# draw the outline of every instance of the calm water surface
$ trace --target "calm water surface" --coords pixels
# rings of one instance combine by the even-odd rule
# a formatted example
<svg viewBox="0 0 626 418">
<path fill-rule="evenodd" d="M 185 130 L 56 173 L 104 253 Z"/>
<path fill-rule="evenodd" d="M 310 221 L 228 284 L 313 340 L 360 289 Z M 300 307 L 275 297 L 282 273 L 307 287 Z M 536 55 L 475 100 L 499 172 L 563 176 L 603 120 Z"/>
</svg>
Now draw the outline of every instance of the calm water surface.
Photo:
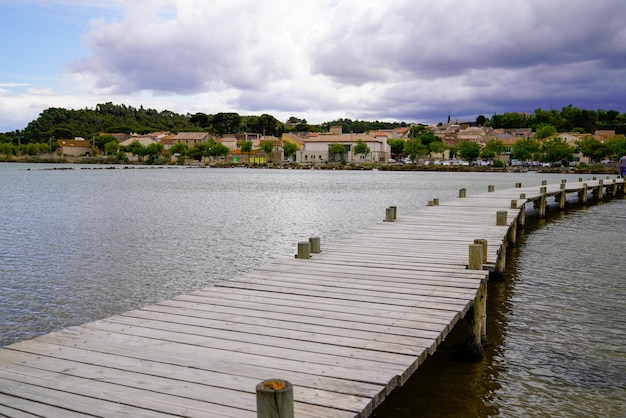
<svg viewBox="0 0 626 418">
<path fill-rule="evenodd" d="M 399 215 L 422 208 L 431 198 L 454 199 L 463 186 L 469 194 L 487 191 L 487 184 L 506 189 L 518 182 L 529 185 L 579 178 L 565 175 L 523 174 L 217 169 L 105 169 L 95 166 L 60 166 L 72 170 L 46 170 L 55 166 L 0 163 L 0 346 L 59 329 L 119 313 L 207 286 L 275 259 L 293 256 L 298 241 L 320 235 L 322 243 L 383 220 L 386 206 L 397 205 Z M 437 354 L 422 366 L 412 381 L 375 413 L 378 417 L 459 416 L 619 416 L 625 414 L 626 360 L 626 288 L 624 232 L 626 228 L 626 200 L 616 200 L 555 218 L 526 235 L 513 254 L 509 279 L 490 287 L 489 331 L 491 344 L 483 362 L 466 363 L 456 360 L 456 346 L 465 334 L 456 331 Z"/>
</svg>

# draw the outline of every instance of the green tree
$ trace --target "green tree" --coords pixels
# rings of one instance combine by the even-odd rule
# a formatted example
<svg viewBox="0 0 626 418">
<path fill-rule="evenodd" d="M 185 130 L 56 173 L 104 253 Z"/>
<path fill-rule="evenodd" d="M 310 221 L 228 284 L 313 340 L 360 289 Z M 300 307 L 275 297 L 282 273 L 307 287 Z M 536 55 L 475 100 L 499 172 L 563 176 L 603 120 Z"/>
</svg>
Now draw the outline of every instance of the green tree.
<svg viewBox="0 0 626 418">
<path fill-rule="evenodd" d="M 272 157 L 274 148 L 274 144 L 273 141 L 262 141 L 260 145 L 261 150 L 262 150 L 267 157 L 269 162 L 272 162 Z"/>
<path fill-rule="evenodd" d="M 126 148 L 127 152 L 129 152 L 133 155 L 138 156 L 141 161 L 142 157 L 146 154 L 146 147 L 139 142 L 139 141 L 135 140 L 130 143 Z"/>
<path fill-rule="evenodd" d="M 496 155 L 493 155 L 499 158 L 502 153 L 504 153 L 505 149 L 504 143 L 500 140 L 496 139 L 492 139 L 488 141 L 487 141 L 485 145 L 485 149 L 482 151 L 491 151 L 491 152 Z M 492 157 L 485 157 L 488 158 L 494 158 Z"/>
<path fill-rule="evenodd" d="M 240 146 L 240 148 L 242 153 L 246 153 L 248 156 L 248 163 L 250 159 L 250 153 L 252 150 L 253 145 L 252 141 L 248 140 L 241 141 Z"/>
<path fill-rule="evenodd" d="M 213 128 L 218 135 L 222 136 L 225 134 L 233 134 L 238 132 L 241 122 L 242 118 L 238 113 L 230 112 L 225 113 L 221 112 L 213 115 L 212 122 Z"/>
<path fill-rule="evenodd" d="M 329 148 L 329 154 L 332 156 L 331 160 L 333 161 L 337 159 L 342 160 L 344 155 L 346 154 L 346 147 L 342 144 L 337 143 L 333 143 Z"/>
<path fill-rule="evenodd" d="M 466 141 L 461 141 L 458 145 L 458 150 L 460 157 L 466 159 L 471 162 L 477 158 L 480 154 L 481 149 L 479 144 L 474 142 Z"/>
<path fill-rule="evenodd" d="M 403 152 L 405 156 L 408 156 L 413 162 L 418 163 L 419 161 L 419 157 L 424 156 L 428 152 L 428 148 L 423 144 L 419 138 L 409 138 L 405 143 Z"/>
<path fill-rule="evenodd" d="M 535 138 L 538 139 L 548 138 L 549 137 L 558 134 L 557 130 L 554 126 L 550 125 L 544 125 L 537 130 L 535 134 Z"/>
<path fill-rule="evenodd" d="M 186 153 L 186 156 L 197 161 L 202 161 L 203 157 L 207 156 L 207 148 L 204 143 L 198 143 L 189 148 Z"/>
<path fill-rule="evenodd" d="M 617 161 L 621 156 L 626 155 L 626 139 L 619 137 L 613 137 L 615 138 L 610 138 L 606 140 L 604 144 L 607 150 L 609 157 Z"/>
<path fill-rule="evenodd" d="M 115 139 L 111 140 L 113 141 L 109 141 L 104 144 L 104 150 L 107 156 L 108 155 L 116 155 L 120 147 L 119 142 Z"/>
<path fill-rule="evenodd" d="M 541 145 L 542 160 L 553 163 L 560 162 L 565 164 L 573 160 L 573 148 L 569 146 L 565 140 L 559 137 L 544 140 Z"/>
<path fill-rule="evenodd" d="M 283 149 L 285 158 L 288 159 L 291 157 L 295 156 L 295 155 L 297 151 L 297 146 L 295 143 L 289 142 L 285 142 L 283 145 Z"/>
<path fill-rule="evenodd" d="M 608 152 L 604 144 L 594 138 L 590 137 L 584 137 L 576 140 L 576 145 L 581 153 L 586 157 L 590 158 L 591 162 L 599 162 Z"/>
<path fill-rule="evenodd" d="M 148 145 L 145 149 L 145 153 L 148 157 L 148 163 L 153 164 L 157 158 L 158 159 L 161 155 L 162 153 L 164 148 L 163 144 L 157 143 L 153 143 Z"/>
<path fill-rule="evenodd" d="M 208 153 L 210 157 L 225 157 L 229 154 L 230 150 L 228 147 L 220 142 L 214 142 L 212 139 L 208 144 L 209 149 Z"/>
<path fill-rule="evenodd" d="M 430 143 L 428 148 L 430 153 L 439 154 L 444 152 L 444 151 L 449 148 L 441 141 L 435 141 Z"/>
<path fill-rule="evenodd" d="M 515 142 L 513 149 L 512 158 L 522 161 L 527 161 L 533 159 L 538 159 L 536 156 L 540 149 L 540 144 L 536 141 L 527 137 L 526 139 L 521 139 Z"/>
<path fill-rule="evenodd" d="M 356 144 L 354 147 L 353 151 L 355 155 L 363 155 L 363 157 L 367 156 L 371 151 L 369 147 L 363 140 L 359 139 L 358 139 Z"/>
<path fill-rule="evenodd" d="M 442 142 L 441 138 L 437 137 L 432 131 L 428 130 L 424 130 L 423 132 L 418 135 L 418 137 L 420 141 L 425 147 L 429 148 L 430 144 L 434 142 Z"/>
<path fill-rule="evenodd" d="M 406 140 L 397 138 L 398 139 L 389 139 L 387 142 L 388 144 L 391 148 L 391 152 L 392 156 L 397 158 L 398 155 L 403 154 L 404 150 L 405 141 Z"/>
<path fill-rule="evenodd" d="M 497 155 L 494 151 L 490 149 L 484 148 L 480 153 L 480 157 L 484 159 L 494 159 L 498 156 Z"/>
<path fill-rule="evenodd" d="M 174 143 L 170 149 L 170 151 L 172 155 L 179 154 L 179 155 L 184 157 L 186 154 L 189 148 L 187 144 L 183 142 L 176 142 L 178 143 Z"/>
</svg>

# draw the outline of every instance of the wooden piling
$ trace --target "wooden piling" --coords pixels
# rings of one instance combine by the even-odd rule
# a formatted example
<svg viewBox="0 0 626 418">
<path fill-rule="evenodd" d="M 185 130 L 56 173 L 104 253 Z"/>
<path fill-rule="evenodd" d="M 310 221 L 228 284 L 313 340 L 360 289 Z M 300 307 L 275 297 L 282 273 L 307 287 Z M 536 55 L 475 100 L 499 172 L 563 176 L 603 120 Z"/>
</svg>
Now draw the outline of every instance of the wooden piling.
<svg viewBox="0 0 626 418">
<path fill-rule="evenodd" d="M 321 252 L 321 241 L 319 237 L 309 237 L 310 251 L 313 254 L 317 254 Z"/>
<path fill-rule="evenodd" d="M 390 208 L 392 209 L 393 217 L 394 222 L 397 218 L 397 206 L 390 206 Z"/>
<path fill-rule="evenodd" d="M 512 199 L 511 201 L 510 208 L 513 209 L 517 209 L 517 201 L 516 199 Z"/>
<path fill-rule="evenodd" d="M 578 192 L 578 195 L 580 200 L 582 204 L 586 204 L 588 200 L 588 188 L 587 183 L 583 183 L 583 187 L 581 191 Z"/>
<path fill-rule="evenodd" d="M 459 190 L 459 198 L 465 198 L 466 196 L 466 190 L 467 189 L 463 188 Z"/>
<path fill-rule="evenodd" d="M 514 221 L 509 229 L 509 231 L 507 235 L 507 241 L 509 245 L 515 246 L 516 242 L 517 230 L 517 221 Z"/>
<path fill-rule="evenodd" d="M 523 183 L 519 182 L 515 184 L 515 188 L 522 188 L 522 184 Z"/>
<path fill-rule="evenodd" d="M 494 274 L 494 278 L 499 279 L 499 280 L 503 279 L 505 274 L 506 260 L 507 243 L 505 240 L 501 245 L 498 254 L 496 262 L 496 266 Z"/>
<path fill-rule="evenodd" d="M 310 259 L 310 254 L 311 254 L 309 241 L 301 241 L 303 242 L 298 242 L 297 258 L 300 259 Z"/>
<path fill-rule="evenodd" d="M 390 207 L 386 208 L 386 215 L 385 222 L 394 222 L 393 211 L 394 210 Z"/>
<path fill-rule="evenodd" d="M 507 215 L 508 217 L 507 211 L 497 211 L 496 220 L 496 225 L 499 226 L 506 226 L 507 224 Z"/>
<path fill-rule="evenodd" d="M 480 358 L 484 356 L 484 349 L 487 343 L 486 328 L 486 319 L 487 285 L 484 281 L 480 286 L 474 299 L 473 307 L 468 312 L 468 323 L 469 333 L 466 346 L 467 346 L 468 355 L 473 358 Z"/>
<path fill-rule="evenodd" d="M 517 218 L 517 227 L 520 229 L 526 228 L 525 227 L 526 216 L 525 211 L 526 213 L 525 205 L 523 205 L 520 207 L 520 211 Z"/>
<path fill-rule="evenodd" d="M 477 243 L 479 244 L 469 244 L 469 254 L 468 269 L 473 270 L 482 270 L 483 264 L 483 244 Z"/>
<path fill-rule="evenodd" d="M 540 218 L 544 218 L 546 214 L 546 200 L 545 187 L 541 188 L 544 189 L 542 192 L 543 193 L 539 199 L 538 211 L 538 215 Z"/>
<path fill-rule="evenodd" d="M 486 264 L 488 260 L 487 260 L 488 240 L 484 239 L 475 239 L 474 242 L 474 244 L 479 244 L 483 246 L 483 252 L 482 250 L 483 258 L 483 264 Z"/>
<path fill-rule="evenodd" d="M 598 182 L 599 184 L 596 190 L 595 194 L 595 198 L 602 201 L 604 192 L 603 180 L 601 178 Z"/>
<path fill-rule="evenodd" d="M 494 192 L 495 188 L 495 186 L 493 185 L 488 185 L 488 192 Z"/>
<path fill-rule="evenodd" d="M 276 379 L 272 379 L 264 381 L 256 385 L 256 394 L 257 418 L 294 418 L 294 409 L 293 386 L 288 381 Z"/>
</svg>

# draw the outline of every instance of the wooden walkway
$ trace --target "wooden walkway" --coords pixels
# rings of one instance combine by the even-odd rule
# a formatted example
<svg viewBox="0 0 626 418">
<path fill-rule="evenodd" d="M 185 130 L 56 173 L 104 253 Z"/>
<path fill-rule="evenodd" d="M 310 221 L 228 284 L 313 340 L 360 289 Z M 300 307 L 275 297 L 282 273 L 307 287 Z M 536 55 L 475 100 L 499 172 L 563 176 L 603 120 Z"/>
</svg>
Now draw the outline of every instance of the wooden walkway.
<svg viewBox="0 0 626 418">
<path fill-rule="evenodd" d="M 526 203 L 534 202 L 542 216 L 548 196 L 555 196 L 555 205 L 564 206 L 566 194 L 575 193 L 580 200 L 597 199 L 623 191 L 623 179 L 607 179 L 545 186 L 491 191 L 430 206 L 390 222 L 382 222 L 332 243 L 322 243 L 322 251 L 307 259 L 287 258 L 272 263 L 209 288 L 126 313 L 0 348 L 0 414 L 12 417 L 172 417 L 256 417 L 255 385 L 268 378 L 286 379 L 294 385 L 295 417 L 367 417 L 396 386 L 403 384 L 473 306 L 491 271 L 503 270 L 506 245 L 515 241 L 515 229 L 524 223 Z M 486 270 L 468 270 L 468 249 L 475 239 L 488 240 Z M 505 225 L 497 225 L 497 212 L 504 216 Z"/>
</svg>

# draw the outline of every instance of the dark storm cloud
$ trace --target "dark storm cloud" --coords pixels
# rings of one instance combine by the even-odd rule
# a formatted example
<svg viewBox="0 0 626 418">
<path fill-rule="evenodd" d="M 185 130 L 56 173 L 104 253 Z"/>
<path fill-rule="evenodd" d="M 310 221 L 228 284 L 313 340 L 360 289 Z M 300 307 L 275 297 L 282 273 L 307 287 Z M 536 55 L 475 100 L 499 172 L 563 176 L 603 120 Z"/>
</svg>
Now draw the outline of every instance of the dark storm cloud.
<svg viewBox="0 0 626 418">
<path fill-rule="evenodd" d="M 169 18 L 128 14 L 121 22 L 95 24 L 86 41 L 93 54 L 73 64 L 71 71 L 94 79 L 98 87 L 119 93 L 153 92 L 186 95 L 235 90 L 239 93 L 227 103 L 243 111 L 337 111 L 381 119 L 441 120 L 451 113 L 463 115 L 500 113 L 504 111 L 532 111 L 537 107 L 576 105 L 626 110 L 626 33 L 622 17 L 626 15 L 626 2 L 614 0 L 587 1 L 531 0 L 460 2 L 450 0 L 426 1 L 306 1 L 295 7 L 285 0 L 273 0 L 259 4 L 253 1 L 204 3 L 190 0 Z"/>
</svg>

